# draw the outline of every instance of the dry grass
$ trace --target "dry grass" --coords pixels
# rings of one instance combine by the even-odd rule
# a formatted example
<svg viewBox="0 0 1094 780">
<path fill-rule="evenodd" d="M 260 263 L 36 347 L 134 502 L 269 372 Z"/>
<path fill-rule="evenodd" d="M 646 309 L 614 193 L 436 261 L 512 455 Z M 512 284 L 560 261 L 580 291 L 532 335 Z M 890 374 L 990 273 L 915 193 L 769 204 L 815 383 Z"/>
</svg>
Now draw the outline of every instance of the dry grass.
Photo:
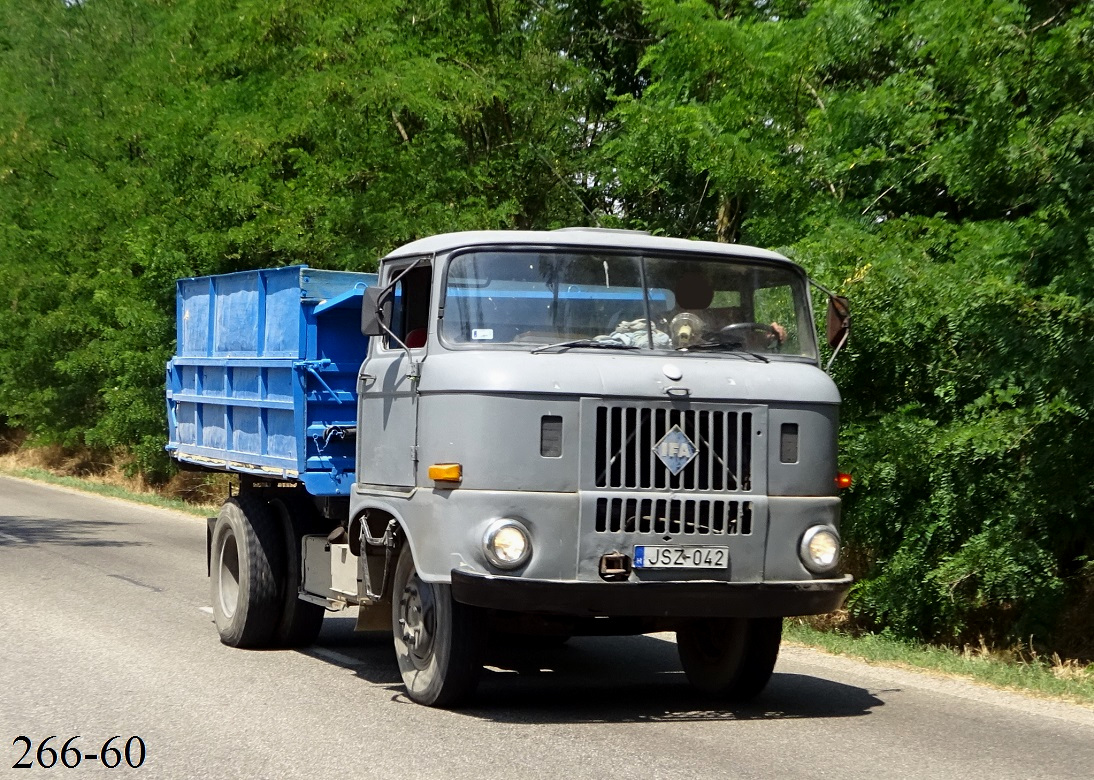
<svg viewBox="0 0 1094 780">
<path fill-rule="evenodd" d="M 1057 694 L 1066 691 L 1065 698 L 1075 689 L 1083 691 L 1078 697 L 1088 703 L 1093 699 L 1089 692 L 1094 691 L 1094 663 L 1091 658 L 1093 634 L 1087 630 L 1092 623 L 1090 614 L 1080 610 L 1060 633 L 1064 641 L 1058 643 L 1055 651 L 1039 652 L 1032 639 L 1009 647 L 992 645 L 981 635 L 976 642 L 953 646 L 917 644 L 887 639 L 867 630 L 857 623 L 847 610 L 842 609 L 832 613 L 792 619 L 816 646 L 823 644 L 816 637 L 831 637 L 839 652 L 927 668 L 942 669 L 961 675 L 977 669 L 974 675 L 994 684 Z M 1020 675 L 1011 676 L 1001 670 L 1022 670 Z M 1065 684 L 1065 688 L 1059 690 L 1048 679 Z M 836 637 L 846 637 L 846 645 L 836 641 Z M 995 670 L 983 676 L 978 672 L 983 669 Z M 946 655 L 953 656 L 953 666 L 945 659 Z M 1088 600 L 1081 600 L 1084 607 Z"/>
<path fill-rule="evenodd" d="M 1033 647 L 1031 638 L 1029 645 L 1020 643 L 1012 648 L 1001 650 L 988 648 L 981 639 L 980 647 L 975 650 L 975 654 L 1009 663 L 1041 666 L 1045 668 L 1057 679 L 1087 683 L 1094 683 L 1094 664 L 1088 664 L 1077 658 L 1063 657 L 1056 651 L 1049 654 L 1041 654 Z"/>
<path fill-rule="evenodd" d="M 164 496 L 203 506 L 217 506 L 227 497 L 230 485 L 234 483 L 234 477 L 226 473 L 179 471 L 166 484 L 157 488 L 155 492 Z"/>
<path fill-rule="evenodd" d="M 858 625 L 845 609 L 830 614 L 792 619 L 789 634 L 800 641 L 838 653 L 857 656 L 865 659 L 934 670 L 980 680 L 1001 687 L 1030 691 L 1044 695 L 1056 696 L 1090 705 L 1094 702 L 1094 663 L 1089 662 L 1089 634 L 1083 652 L 1070 656 L 1058 652 L 1044 653 L 1037 650 L 1032 640 L 1009 647 L 992 646 L 981 635 L 977 642 L 954 646 L 928 645 L 894 639 L 866 631 Z"/>
<path fill-rule="evenodd" d="M 1058 653 L 1053 653 L 1051 659 L 1051 672 L 1057 679 L 1090 683 L 1094 683 L 1094 665 L 1085 665 L 1074 659 L 1061 659 Z"/>
<path fill-rule="evenodd" d="M 994 649 L 983 643 L 957 648 L 927 645 L 905 641 L 878 634 L 850 635 L 840 631 L 826 631 L 815 628 L 812 621 L 793 618 L 786 621 L 785 638 L 836 654 L 859 658 L 868 662 L 925 670 L 940 674 L 977 681 L 1001 688 L 1026 692 L 1094 707 L 1094 665 L 1088 666 L 1079 661 L 1058 656 L 1043 657 L 1022 648 Z"/>
<path fill-rule="evenodd" d="M 9 450 L 0 456 L 0 467 L 6 470 L 29 469 L 40 469 L 62 476 L 70 476 L 141 492 L 149 489 L 145 481 L 136 476 L 127 476 L 124 467 L 108 455 L 98 454 L 88 450 L 74 450 L 54 445 L 37 447 L 21 447 Z"/>
<path fill-rule="evenodd" d="M 831 632 L 839 632 L 851 635 L 860 634 L 849 613 L 845 608 L 830 613 L 799 618 L 795 619 L 818 631 Z"/>
<path fill-rule="evenodd" d="M 74 478 L 88 484 L 140 496 L 155 496 L 163 499 L 180 501 L 192 506 L 205 508 L 218 505 L 228 493 L 228 486 L 233 480 L 232 475 L 207 472 L 180 471 L 166 483 L 154 485 L 132 471 L 127 460 L 111 453 L 96 452 L 85 448 L 64 448 L 56 445 L 38 446 L 27 446 L 25 442 L 0 437 L 0 471 L 15 474 L 30 472 L 44 472 L 58 478 Z"/>
<path fill-rule="evenodd" d="M 1058 680 L 1094 684 L 1094 663 L 1087 663 L 1083 658 L 1061 656 L 1059 652 L 1041 653 L 1034 647 L 1032 638 L 1026 643 L 1021 642 L 1012 647 L 1006 648 L 990 647 L 982 636 L 977 645 L 966 644 L 961 648 L 961 656 L 967 660 L 982 660 L 1006 664 L 1042 667 Z"/>
</svg>

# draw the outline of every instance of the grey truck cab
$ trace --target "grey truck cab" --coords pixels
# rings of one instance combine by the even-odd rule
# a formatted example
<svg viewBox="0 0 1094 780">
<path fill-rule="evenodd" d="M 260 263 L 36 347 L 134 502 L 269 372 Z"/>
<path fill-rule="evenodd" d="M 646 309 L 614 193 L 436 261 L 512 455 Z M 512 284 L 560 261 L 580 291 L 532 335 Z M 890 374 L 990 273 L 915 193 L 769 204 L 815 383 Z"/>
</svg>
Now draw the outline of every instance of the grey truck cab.
<svg viewBox="0 0 1094 780">
<path fill-rule="evenodd" d="M 839 607 L 852 580 L 840 574 L 836 435 L 840 393 L 820 365 L 808 280 L 801 268 L 779 254 L 749 247 L 664 238 L 628 231 L 574 229 L 548 232 L 474 232 L 442 235 L 410 243 L 382 259 L 378 278 L 358 285 L 363 359 L 352 392 L 328 388 L 356 401 L 356 428 L 345 421 L 322 430 L 323 441 L 356 439 L 347 497 L 299 489 L 289 473 L 263 478 L 252 469 L 226 467 L 252 475 L 210 528 L 210 568 L 218 627 L 227 644 L 278 643 L 277 637 L 313 640 L 323 609 L 359 606 L 359 628 L 389 627 L 409 697 L 427 705 L 451 706 L 471 694 L 484 655 L 494 642 L 546 641 L 541 637 L 676 631 L 683 669 L 696 688 L 737 700 L 758 694 L 770 677 L 780 644 L 782 617 L 823 613 Z M 837 349 L 847 337 L 846 300 L 831 299 L 827 335 Z M 253 559 L 251 537 L 274 550 L 266 564 Z M 262 589 L 247 580 L 259 575 L 270 579 Z"/>
</svg>

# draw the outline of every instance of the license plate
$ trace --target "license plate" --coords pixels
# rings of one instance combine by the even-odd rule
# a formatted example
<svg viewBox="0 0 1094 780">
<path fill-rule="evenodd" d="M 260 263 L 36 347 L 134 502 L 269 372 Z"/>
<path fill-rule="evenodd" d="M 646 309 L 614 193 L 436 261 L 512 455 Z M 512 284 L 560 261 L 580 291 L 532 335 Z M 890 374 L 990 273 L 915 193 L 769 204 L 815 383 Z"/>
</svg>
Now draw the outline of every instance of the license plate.
<svg viewBox="0 0 1094 780">
<path fill-rule="evenodd" d="M 634 551 L 634 568 L 708 568 L 713 569 L 728 568 L 729 560 L 728 547 L 710 547 L 688 546 L 681 547 L 667 546 L 635 546 Z"/>
</svg>

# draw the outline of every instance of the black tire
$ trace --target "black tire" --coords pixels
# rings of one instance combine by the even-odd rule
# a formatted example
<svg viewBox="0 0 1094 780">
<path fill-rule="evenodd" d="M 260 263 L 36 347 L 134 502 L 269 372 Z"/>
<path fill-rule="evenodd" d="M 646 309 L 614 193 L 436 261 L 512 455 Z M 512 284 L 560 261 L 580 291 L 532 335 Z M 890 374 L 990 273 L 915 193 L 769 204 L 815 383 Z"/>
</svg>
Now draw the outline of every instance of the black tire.
<svg viewBox="0 0 1094 780">
<path fill-rule="evenodd" d="M 396 655 L 400 671 L 409 696 L 413 701 L 428 706 L 448 708 L 459 706 L 470 698 L 477 685 L 481 668 L 483 627 L 481 615 L 475 608 L 454 602 L 449 585 L 427 583 L 418 578 L 409 544 L 403 543 L 394 575 L 392 595 L 392 622 Z"/>
<path fill-rule="evenodd" d="M 682 666 L 691 685 L 704 693 L 722 699 L 737 701 L 746 701 L 758 695 L 768 683 L 777 659 L 782 633 L 782 618 L 706 618 L 691 621 L 677 631 L 677 644 Z"/>
<path fill-rule="evenodd" d="M 302 648 L 313 644 L 321 631 L 326 610 L 323 606 L 299 599 L 298 588 L 301 577 L 301 540 L 304 535 L 323 533 L 316 510 L 307 497 L 290 496 L 284 498 L 278 497 L 272 498 L 269 505 L 281 523 L 286 546 L 285 567 L 280 577 L 282 594 L 281 616 L 272 638 L 274 646 L 289 648 Z"/>
<path fill-rule="evenodd" d="M 228 499 L 221 507 L 213 530 L 211 568 L 211 591 L 214 620 L 222 642 L 232 647 L 249 648 L 269 647 L 282 613 L 281 573 L 285 565 L 284 536 L 279 522 L 271 513 L 267 504 L 255 496 L 244 494 Z"/>
</svg>

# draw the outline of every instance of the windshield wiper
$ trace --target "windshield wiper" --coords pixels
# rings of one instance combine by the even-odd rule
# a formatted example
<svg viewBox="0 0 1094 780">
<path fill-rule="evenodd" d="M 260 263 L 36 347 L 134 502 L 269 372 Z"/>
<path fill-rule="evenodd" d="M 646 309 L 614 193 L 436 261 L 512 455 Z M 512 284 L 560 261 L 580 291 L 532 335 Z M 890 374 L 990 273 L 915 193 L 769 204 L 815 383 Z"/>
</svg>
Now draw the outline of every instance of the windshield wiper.
<svg viewBox="0 0 1094 780">
<path fill-rule="evenodd" d="M 747 355 L 765 363 L 770 363 L 770 360 L 765 356 L 759 353 L 742 350 L 736 345 L 731 343 L 715 342 L 701 342 L 684 347 L 680 347 L 677 351 L 708 351 L 719 350 L 743 357 Z"/>
<path fill-rule="evenodd" d="M 586 348 L 604 349 L 625 350 L 636 350 L 640 347 L 617 342 L 601 341 L 591 338 L 581 338 L 548 345 L 545 345 L 532 350 L 531 354 L 536 354 L 551 350 L 563 350 L 577 347 Z"/>
</svg>

